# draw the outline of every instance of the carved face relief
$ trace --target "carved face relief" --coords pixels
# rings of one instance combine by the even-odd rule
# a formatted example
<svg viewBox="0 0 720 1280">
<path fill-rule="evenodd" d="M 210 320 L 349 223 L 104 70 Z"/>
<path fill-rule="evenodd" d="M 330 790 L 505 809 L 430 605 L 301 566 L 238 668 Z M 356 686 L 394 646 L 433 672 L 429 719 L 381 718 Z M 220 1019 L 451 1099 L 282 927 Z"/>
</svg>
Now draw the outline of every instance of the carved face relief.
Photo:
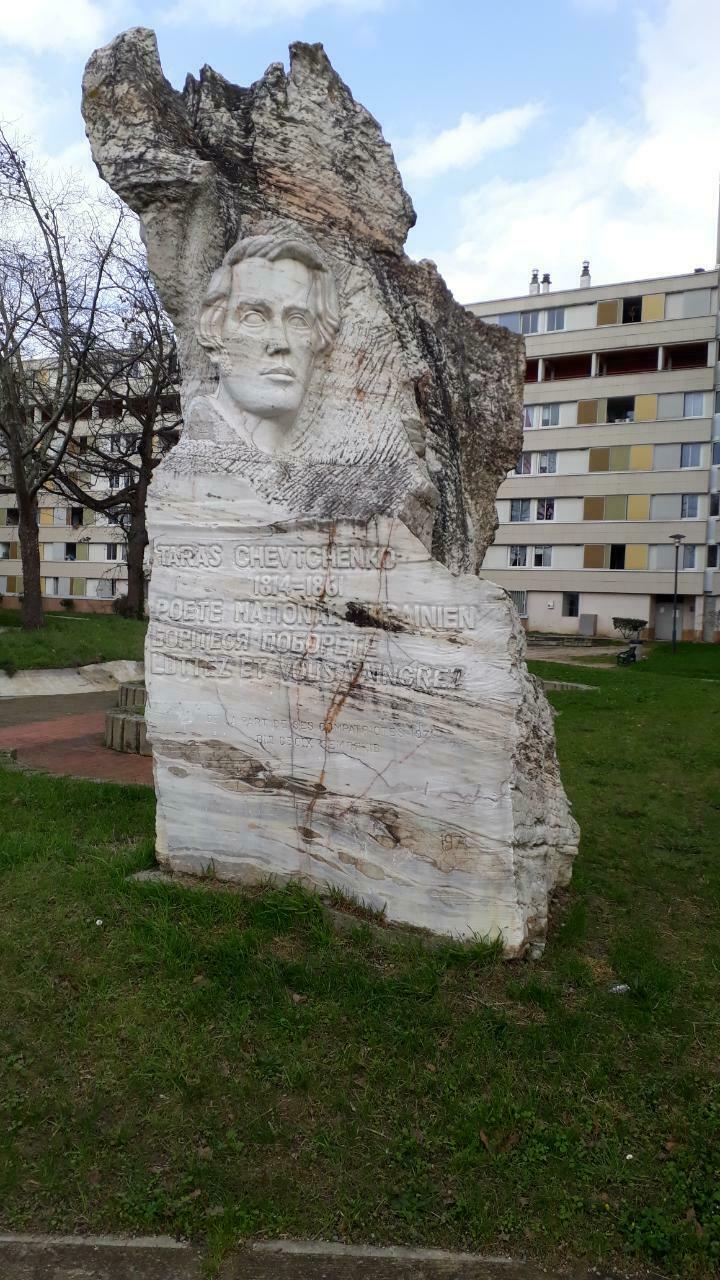
<svg viewBox="0 0 720 1280">
<path fill-rule="evenodd" d="M 221 380 L 224 393 L 240 411 L 262 420 L 278 422 L 288 427 L 292 425 L 309 385 L 317 344 L 313 273 L 306 265 L 288 257 L 273 261 L 256 256 L 239 261 L 233 268 L 231 290 L 222 331 Z"/>
</svg>

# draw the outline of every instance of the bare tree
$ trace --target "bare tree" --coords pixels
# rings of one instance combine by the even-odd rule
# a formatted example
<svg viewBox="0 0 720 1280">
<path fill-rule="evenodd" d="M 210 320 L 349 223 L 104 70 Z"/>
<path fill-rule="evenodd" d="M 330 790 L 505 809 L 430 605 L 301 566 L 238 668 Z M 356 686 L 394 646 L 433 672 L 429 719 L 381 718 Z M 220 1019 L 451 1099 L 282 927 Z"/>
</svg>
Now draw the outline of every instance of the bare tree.
<svg viewBox="0 0 720 1280">
<path fill-rule="evenodd" d="M 18 513 L 18 535 L 23 573 L 23 626 L 31 630 L 43 626 L 38 523 L 38 495 L 63 465 L 81 409 L 88 411 L 83 387 L 91 357 L 103 334 L 105 299 L 112 291 L 109 266 L 119 232 L 129 215 L 116 200 L 112 207 L 90 203 L 84 190 L 73 178 L 54 180 L 30 163 L 0 127 L 0 448 L 9 469 L 9 482 L 0 485 L 0 493 L 15 493 Z M 93 399 L 100 400 L 103 386 L 93 381 Z"/>
<path fill-rule="evenodd" d="M 144 553 L 147 545 L 146 508 L 148 490 L 154 469 L 177 440 L 181 422 L 178 390 L 179 372 L 174 332 L 153 285 L 143 247 L 131 223 L 117 236 L 107 274 L 112 285 L 111 302 L 106 302 L 102 340 L 95 344 L 86 362 L 84 389 L 88 394 L 87 401 L 95 406 L 70 443 L 57 474 L 56 485 L 65 496 L 109 517 L 126 531 L 128 580 L 126 610 L 128 616 L 143 618 L 145 599 Z"/>
</svg>

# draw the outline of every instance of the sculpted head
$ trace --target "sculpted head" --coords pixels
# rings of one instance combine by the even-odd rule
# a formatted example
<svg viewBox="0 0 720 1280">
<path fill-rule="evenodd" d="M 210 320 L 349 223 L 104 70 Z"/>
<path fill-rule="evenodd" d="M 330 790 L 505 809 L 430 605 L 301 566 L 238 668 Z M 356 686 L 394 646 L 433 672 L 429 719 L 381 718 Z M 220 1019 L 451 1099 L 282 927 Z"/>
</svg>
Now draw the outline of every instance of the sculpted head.
<svg viewBox="0 0 720 1280">
<path fill-rule="evenodd" d="M 236 241 L 212 276 L 200 310 L 197 337 L 221 372 L 218 394 L 226 410 L 288 430 L 294 422 L 307 391 L 316 357 L 332 344 L 339 325 L 338 301 L 333 278 L 316 250 L 300 240 L 270 236 L 255 236 Z"/>
</svg>

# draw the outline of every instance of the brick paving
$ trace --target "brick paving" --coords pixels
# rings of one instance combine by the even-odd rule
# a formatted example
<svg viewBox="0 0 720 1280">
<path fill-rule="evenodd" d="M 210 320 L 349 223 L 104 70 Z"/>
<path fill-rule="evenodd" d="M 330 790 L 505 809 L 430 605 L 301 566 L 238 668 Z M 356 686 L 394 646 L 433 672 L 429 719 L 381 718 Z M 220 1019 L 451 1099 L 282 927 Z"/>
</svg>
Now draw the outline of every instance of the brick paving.
<svg viewBox="0 0 720 1280">
<path fill-rule="evenodd" d="M 11 752 L 17 764 L 55 775 L 128 784 L 153 785 L 151 758 L 107 750 L 104 745 L 105 710 L 116 702 L 115 695 L 88 694 L 34 699 L 6 699 L 0 705 L 0 752 Z M 42 706 L 27 705 L 41 702 Z"/>
</svg>

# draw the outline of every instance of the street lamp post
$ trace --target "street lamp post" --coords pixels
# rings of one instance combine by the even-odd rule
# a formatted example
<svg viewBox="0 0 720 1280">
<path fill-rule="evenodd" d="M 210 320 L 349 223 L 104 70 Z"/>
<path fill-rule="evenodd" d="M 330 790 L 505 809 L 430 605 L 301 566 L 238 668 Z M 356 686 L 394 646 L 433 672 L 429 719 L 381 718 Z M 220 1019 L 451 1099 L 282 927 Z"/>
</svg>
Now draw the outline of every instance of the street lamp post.
<svg viewBox="0 0 720 1280">
<path fill-rule="evenodd" d="M 673 605 L 672 632 L 672 649 L 673 655 L 676 651 L 677 643 L 677 605 L 678 583 L 679 552 L 681 543 L 685 540 L 685 535 L 677 533 L 670 535 L 670 540 L 674 543 L 675 549 L 674 576 Z"/>
</svg>

